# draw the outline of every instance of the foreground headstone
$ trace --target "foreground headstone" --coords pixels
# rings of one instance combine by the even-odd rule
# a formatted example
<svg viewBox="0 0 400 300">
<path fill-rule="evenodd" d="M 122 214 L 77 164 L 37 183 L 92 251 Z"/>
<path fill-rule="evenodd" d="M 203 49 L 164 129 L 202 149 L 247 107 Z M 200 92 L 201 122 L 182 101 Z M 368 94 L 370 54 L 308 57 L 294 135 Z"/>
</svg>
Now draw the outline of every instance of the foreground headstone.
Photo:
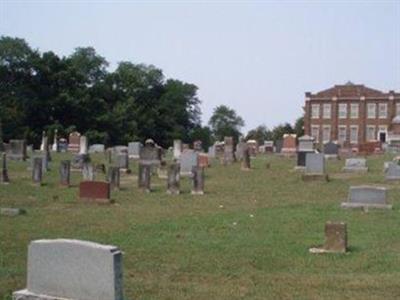
<svg viewBox="0 0 400 300">
<path fill-rule="evenodd" d="M 36 184 L 40 185 L 42 181 L 42 160 L 44 160 L 40 157 L 35 157 L 33 158 L 32 171 L 32 179 L 34 184 Z"/>
<path fill-rule="evenodd" d="M 347 202 L 343 202 L 341 205 L 342 208 L 361 208 L 367 211 L 369 208 L 386 209 L 392 209 L 392 205 L 387 204 L 387 190 L 385 187 L 363 186 L 351 186 L 349 192 Z"/>
<path fill-rule="evenodd" d="M 129 158 L 135 159 L 139 159 L 140 157 L 140 150 L 142 146 L 143 145 L 139 142 L 131 142 L 129 143 L 128 144 L 128 150 Z"/>
<path fill-rule="evenodd" d="M 196 166 L 198 166 L 198 158 L 199 154 L 196 152 L 192 150 L 188 149 L 189 150 L 185 150 L 181 153 L 180 162 L 180 174 L 183 176 L 187 176 L 192 174 L 192 168 Z"/>
<path fill-rule="evenodd" d="M 400 180 L 400 165 L 394 162 L 390 162 L 387 164 L 387 168 L 385 168 L 385 179 L 388 180 Z"/>
<path fill-rule="evenodd" d="M 306 161 L 306 154 L 309 152 L 299 151 L 297 153 L 297 163 L 295 167 L 295 170 L 305 171 Z"/>
<path fill-rule="evenodd" d="M 59 171 L 60 179 L 60 185 L 69 187 L 68 186 L 70 185 L 70 162 L 69 160 L 65 160 L 60 162 L 60 167 Z"/>
<path fill-rule="evenodd" d="M 83 181 L 80 183 L 79 190 L 79 196 L 80 200 L 87 202 L 105 203 L 109 203 L 110 201 L 110 184 L 106 182 L 98 181 Z"/>
<path fill-rule="evenodd" d="M 170 194 L 180 194 L 180 164 L 178 163 L 172 163 L 168 168 L 167 189 L 167 193 Z"/>
<path fill-rule="evenodd" d="M 320 153 L 306 153 L 306 159 L 305 172 L 302 176 L 303 181 L 321 180 L 328 181 L 329 177 L 325 173 L 325 163 L 324 154 Z"/>
<path fill-rule="evenodd" d="M 107 180 L 110 184 L 110 187 L 112 190 L 121 188 L 120 187 L 120 169 L 117 167 L 111 167 L 113 166 L 109 167 L 107 176 Z"/>
<path fill-rule="evenodd" d="M 14 292 L 13 297 L 14 300 L 88 300 L 123 300 L 122 263 L 122 253 L 116 246 L 103 245 L 91 242 L 76 240 L 57 239 L 55 240 L 37 240 L 30 243 L 28 250 L 28 258 L 27 285 L 26 289 Z"/>
<path fill-rule="evenodd" d="M 139 164 L 138 184 L 138 186 L 139 188 L 145 190 L 146 192 L 150 192 L 151 190 L 151 165 L 140 163 Z"/>
<path fill-rule="evenodd" d="M 198 167 L 196 166 L 192 168 L 192 178 L 193 184 L 191 194 L 194 195 L 203 195 L 204 193 L 204 178 L 205 180 L 204 172 L 204 168 Z"/>
<path fill-rule="evenodd" d="M 350 158 L 345 160 L 345 167 L 341 170 L 345 172 L 350 172 L 363 173 L 368 172 L 368 168 L 366 164 L 366 159 L 364 158 Z"/>
<path fill-rule="evenodd" d="M 309 252 L 318 254 L 325 253 L 345 253 L 347 250 L 347 228 L 346 223 L 340 222 L 327 222 L 325 225 L 325 245 L 321 248 L 311 248 Z"/>
<path fill-rule="evenodd" d="M 4 184 L 8 184 L 10 182 L 8 174 L 7 161 L 7 157 L 6 153 L 2 153 L 2 167 L 0 177 L 0 183 Z"/>
</svg>

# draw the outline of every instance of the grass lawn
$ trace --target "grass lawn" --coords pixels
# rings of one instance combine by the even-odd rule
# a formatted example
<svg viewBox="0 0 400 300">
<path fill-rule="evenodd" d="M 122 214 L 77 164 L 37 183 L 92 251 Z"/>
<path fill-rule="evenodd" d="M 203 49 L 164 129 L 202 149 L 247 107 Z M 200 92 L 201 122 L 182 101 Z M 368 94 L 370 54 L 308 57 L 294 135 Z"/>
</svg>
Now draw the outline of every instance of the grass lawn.
<svg viewBox="0 0 400 300">
<path fill-rule="evenodd" d="M 59 161 L 66 158 L 67 154 L 53 154 L 51 169 L 44 177 L 44 186 L 36 187 L 31 184 L 30 172 L 26 170 L 29 162 L 9 162 L 11 185 L 0 185 L 0 207 L 19 207 L 27 209 L 27 214 L 13 218 L 0 216 L 0 299 L 11 299 L 11 292 L 25 287 L 27 246 L 32 239 L 66 238 L 87 240 L 119 246 L 123 252 L 125 299 L 389 299 L 400 299 L 400 218 L 398 200 L 400 196 L 400 184 L 384 182 L 383 164 L 390 156 L 368 156 L 369 174 L 344 176 L 339 173 L 345 161 L 328 161 L 328 172 L 332 178 L 330 182 L 302 182 L 298 173 L 292 172 L 296 160 L 270 156 L 253 159 L 251 172 L 240 171 L 240 165 L 222 166 L 215 162 L 206 172 L 206 194 L 202 196 L 190 196 L 190 181 L 185 177 L 181 183 L 182 194 L 178 196 L 166 195 L 166 182 L 153 177 L 154 192 L 147 194 L 137 189 L 137 166 L 133 164 L 133 174 L 122 176 L 122 190 L 112 193 L 115 205 L 91 205 L 77 202 L 80 173 L 73 173 L 73 188 L 58 187 L 58 171 Z M 389 202 L 394 205 L 393 211 L 350 211 L 340 209 L 340 204 L 347 196 L 349 185 L 379 184 L 389 188 Z M 327 220 L 347 222 L 350 253 L 343 255 L 313 255 L 308 253 L 309 247 L 324 243 L 324 225 Z M 105 157 L 98 155 L 94 160 L 101 161 Z M 267 160 L 271 165 L 270 169 L 264 168 Z M 99 175 L 97 179 L 104 179 L 104 175 Z"/>
</svg>

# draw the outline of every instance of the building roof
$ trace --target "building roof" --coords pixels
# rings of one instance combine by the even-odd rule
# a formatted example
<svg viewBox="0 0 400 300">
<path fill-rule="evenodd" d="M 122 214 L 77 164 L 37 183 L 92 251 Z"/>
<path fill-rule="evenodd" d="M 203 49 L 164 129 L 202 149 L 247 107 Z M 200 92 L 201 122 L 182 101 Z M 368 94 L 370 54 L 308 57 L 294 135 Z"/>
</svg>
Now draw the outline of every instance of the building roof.
<svg viewBox="0 0 400 300">
<path fill-rule="evenodd" d="M 343 98 L 358 98 L 363 96 L 366 97 L 384 97 L 389 95 L 389 93 L 385 93 L 381 91 L 367 87 L 363 85 L 359 84 L 355 84 L 350 81 L 343 85 L 335 85 L 334 87 L 318 92 L 314 94 L 308 94 L 312 97 L 321 98 L 330 98 L 334 97 Z"/>
</svg>

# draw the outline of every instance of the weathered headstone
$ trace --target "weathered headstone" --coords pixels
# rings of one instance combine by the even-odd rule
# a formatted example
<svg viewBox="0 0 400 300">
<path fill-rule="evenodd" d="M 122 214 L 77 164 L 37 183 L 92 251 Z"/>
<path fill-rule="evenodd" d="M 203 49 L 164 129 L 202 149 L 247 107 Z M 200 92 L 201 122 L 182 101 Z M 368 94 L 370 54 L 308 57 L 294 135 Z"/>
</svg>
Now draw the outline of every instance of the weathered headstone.
<svg viewBox="0 0 400 300">
<path fill-rule="evenodd" d="M 400 165 L 394 162 L 390 162 L 387 164 L 387 168 L 385 171 L 385 179 L 388 180 L 400 180 Z"/>
<path fill-rule="evenodd" d="M 281 153 L 287 155 L 293 155 L 295 154 L 297 150 L 296 139 L 296 135 L 294 134 L 284 134 L 283 139 L 283 144 L 282 146 Z"/>
<path fill-rule="evenodd" d="M 307 152 L 299 151 L 297 153 L 297 167 L 304 167 L 305 169 L 306 163 L 306 156 Z"/>
<path fill-rule="evenodd" d="M 345 172 L 357 172 L 364 173 L 368 171 L 368 168 L 366 164 L 366 159 L 364 158 L 350 158 L 345 160 L 345 166 L 342 170 Z"/>
<path fill-rule="evenodd" d="M 145 190 L 146 192 L 150 192 L 151 190 L 151 165 L 147 164 L 142 164 L 144 163 L 139 162 L 139 166 L 138 183 L 139 188 Z"/>
<path fill-rule="evenodd" d="M 135 159 L 139 159 L 140 157 L 140 150 L 142 146 L 143 145 L 139 142 L 131 142 L 129 143 L 128 144 L 128 150 L 129 158 Z"/>
<path fill-rule="evenodd" d="M 246 144 L 242 150 L 242 156 L 243 154 L 241 165 L 241 170 L 246 171 L 250 170 L 251 166 L 250 157 L 250 150 L 248 146 Z"/>
<path fill-rule="evenodd" d="M 82 168 L 82 172 L 83 180 L 88 181 L 94 181 L 95 179 L 95 174 L 93 166 L 91 163 L 84 163 Z"/>
<path fill-rule="evenodd" d="M 70 185 L 70 165 L 71 165 L 69 160 L 65 160 L 60 162 L 60 167 L 59 171 L 60 179 L 60 185 L 69 187 L 68 186 Z"/>
<path fill-rule="evenodd" d="M 205 168 L 209 167 L 210 166 L 209 161 L 209 159 L 208 154 L 204 153 L 199 153 L 198 156 L 198 166 Z"/>
<path fill-rule="evenodd" d="M 189 150 L 185 150 L 181 153 L 180 162 L 180 174 L 183 176 L 191 175 L 192 173 L 192 169 L 194 166 L 198 166 L 198 153 L 192 150 L 188 149 Z"/>
<path fill-rule="evenodd" d="M 68 150 L 69 152 L 78 153 L 80 152 L 80 138 L 81 136 L 79 132 L 72 132 L 71 134 L 70 132 L 68 143 Z"/>
<path fill-rule="evenodd" d="M 275 143 L 275 152 L 277 153 L 281 153 L 282 151 L 283 144 L 283 140 L 281 138 L 279 141 L 278 139 Z"/>
<path fill-rule="evenodd" d="M 264 149 L 265 153 L 273 153 L 274 151 L 274 142 L 272 141 L 264 141 Z"/>
<path fill-rule="evenodd" d="M 46 132 L 44 131 L 42 131 L 42 137 L 41 141 L 40 150 L 42 153 L 45 149 L 45 141 L 46 143 L 45 139 L 46 137 Z"/>
<path fill-rule="evenodd" d="M 110 166 L 108 170 L 107 179 L 110 184 L 110 186 L 112 190 L 121 188 L 120 187 L 120 169 L 117 167 Z"/>
<path fill-rule="evenodd" d="M 341 205 L 342 208 L 361 208 L 366 210 L 370 208 L 377 208 L 390 209 L 393 207 L 387 203 L 387 190 L 385 187 L 365 186 L 351 186 L 349 192 L 347 202 L 343 202 Z"/>
<path fill-rule="evenodd" d="M 329 178 L 327 174 L 325 174 L 325 165 L 324 154 L 320 153 L 314 153 L 308 152 L 307 151 L 306 156 L 305 172 L 301 177 L 303 181 L 307 181 L 320 180 L 329 181 Z"/>
<path fill-rule="evenodd" d="M 172 163 L 168 168 L 167 190 L 168 195 L 169 194 L 179 194 L 180 192 L 180 167 L 179 163 Z"/>
<path fill-rule="evenodd" d="M 324 144 L 323 148 L 323 152 L 326 158 L 330 159 L 331 158 L 338 158 L 339 150 L 339 145 L 333 142 L 329 142 L 325 144 Z"/>
<path fill-rule="evenodd" d="M 57 239 L 55 240 L 36 240 L 31 242 L 29 246 L 28 253 L 27 285 L 26 289 L 14 292 L 13 297 L 14 300 L 54 300 L 58 299 L 79 300 L 123 300 L 122 267 L 122 253 L 116 246 L 103 245 L 91 242 L 76 240 Z"/>
<path fill-rule="evenodd" d="M 315 148 L 314 141 L 315 141 L 314 137 L 308 136 L 309 135 L 305 135 L 303 136 L 298 138 L 299 143 L 298 146 L 298 151 L 305 152 L 315 152 Z"/>
<path fill-rule="evenodd" d="M 204 173 L 204 168 L 203 168 L 196 166 L 192 168 L 192 178 L 193 184 L 191 192 L 192 195 L 203 195 L 204 193 L 204 182 L 205 178 Z"/>
<path fill-rule="evenodd" d="M 327 222 L 325 225 L 325 242 L 323 248 L 311 248 L 309 252 L 318 254 L 323 253 L 345 253 L 347 250 L 347 228 L 346 223 L 342 222 Z"/>
<path fill-rule="evenodd" d="M 58 131 L 59 130 L 55 129 L 53 141 L 52 147 L 52 151 L 57 152 L 59 151 L 58 146 Z"/>
<path fill-rule="evenodd" d="M 89 147 L 88 153 L 104 153 L 105 149 L 105 145 L 103 144 L 94 144 Z"/>
<path fill-rule="evenodd" d="M 110 203 L 110 185 L 108 182 L 96 181 L 81 181 L 79 187 L 79 197 L 81 201 L 87 202 L 106 203 Z"/>
<path fill-rule="evenodd" d="M 203 151 L 202 146 L 202 142 L 201 140 L 197 140 L 193 142 L 193 148 L 194 150 L 199 152 Z"/>
<path fill-rule="evenodd" d="M 236 146 L 236 150 L 235 154 L 236 158 L 238 161 L 242 161 L 243 157 L 243 153 L 247 146 L 246 142 L 245 142 L 242 137 L 239 142 Z"/>
<path fill-rule="evenodd" d="M 81 137 L 80 135 L 80 143 L 79 154 L 84 155 L 88 154 L 88 140 L 86 136 L 82 135 Z"/>
<path fill-rule="evenodd" d="M 161 161 L 160 165 L 158 166 L 157 171 L 158 178 L 163 179 L 167 179 L 168 177 L 168 170 L 166 161 Z"/>
<path fill-rule="evenodd" d="M 233 163 L 235 159 L 234 154 L 234 144 L 233 137 L 225 137 L 224 140 L 224 150 L 223 163 L 224 165 L 228 165 Z"/>
<path fill-rule="evenodd" d="M 49 166 L 48 157 L 45 152 L 41 154 L 35 154 L 32 158 L 38 157 L 42 159 L 42 174 L 45 174 L 48 170 L 49 172 Z M 34 160 L 35 159 L 32 159 L 31 162 L 31 169 L 33 168 Z"/>
<path fill-rule="evenodd" d="M 182 141 L 180 140 L 174 140 L 173 149 L 173 156 L 175 159 L 179 159 L 182 151 Z"/>
<path fill-rule="evenodd" d="M 145 164 L 153 166 L 157 166 L 159 165 L 161 161 L 160 150 L 152 144 L 146 144 L 145 146 L 141 148 L 140 153 L 140 163 Z"/>
<path fill-rule="evenodd" d="M 10 182 L 8 174 L 7 161 L 7 157 L 6 153 L 2 153 L 2 168 L 0 178 L 0 182 L 3 184 L 8 184 Z"/>
<path fill-rule="evenodd" d="M 89 154 L 74 154 L 71 163 L 71 167 L 76 170 L 81 170 L 83 167 L 84 163 L 89 163 L 91 160 Z"/>
<path fill-rule="evenodd" d="M 208 156 L 211 158 L 215 158 L 216 156 L 216 152 L 215 145 L 213 145 L 209 147 L 208 150 Z"/>
<path fill-rule="evenodd" d="M 25 161 L 27 157 L 26 142 L 25 140 L 11 140 L 10 139 L 9 144 L 8 158 L 12 160 L 21 160 Z"/>
<path fill-rule="evenodd" d="M 119 167 L 121 172 L 130 173 L 129 164 L 129 157 L 128 153 L 121 153 L 117 155 L 117 167 Z"/>
<path fill-rule="evenodd" d="M 44 160 L 40 157 L 35 157 L 33 158 L 32 173 L 32 177 L 33 183 L 38 184 L 40 185 L 42 181 L 42 160 Z"/>
</svg>

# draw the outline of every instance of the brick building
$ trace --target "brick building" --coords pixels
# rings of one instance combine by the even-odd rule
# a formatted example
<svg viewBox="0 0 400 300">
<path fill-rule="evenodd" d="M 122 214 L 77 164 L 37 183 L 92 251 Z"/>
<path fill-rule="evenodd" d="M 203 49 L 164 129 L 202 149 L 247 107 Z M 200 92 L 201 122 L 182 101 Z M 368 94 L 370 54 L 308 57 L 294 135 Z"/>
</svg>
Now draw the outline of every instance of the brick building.
<svg viewBox="0 0 400 300">
<path fill-rule="evenodd" d="M 325 143 L 331 141 L 336 141 L 345 146 L 356 146 L 365 142 L 376 141 L 387 142 L 390 138 L 392 131 L 400 119 L 395 116 L 400 116 L 400 94 L 393 91 L 387 93 L 350 82 L 344 85 L 336 85 L 333 87 L 314 94 L 307 92 L 305 94 L 305 106 L 304 129 L 306 135 L 314 136 L 318 143 Z"/>
</svg>

